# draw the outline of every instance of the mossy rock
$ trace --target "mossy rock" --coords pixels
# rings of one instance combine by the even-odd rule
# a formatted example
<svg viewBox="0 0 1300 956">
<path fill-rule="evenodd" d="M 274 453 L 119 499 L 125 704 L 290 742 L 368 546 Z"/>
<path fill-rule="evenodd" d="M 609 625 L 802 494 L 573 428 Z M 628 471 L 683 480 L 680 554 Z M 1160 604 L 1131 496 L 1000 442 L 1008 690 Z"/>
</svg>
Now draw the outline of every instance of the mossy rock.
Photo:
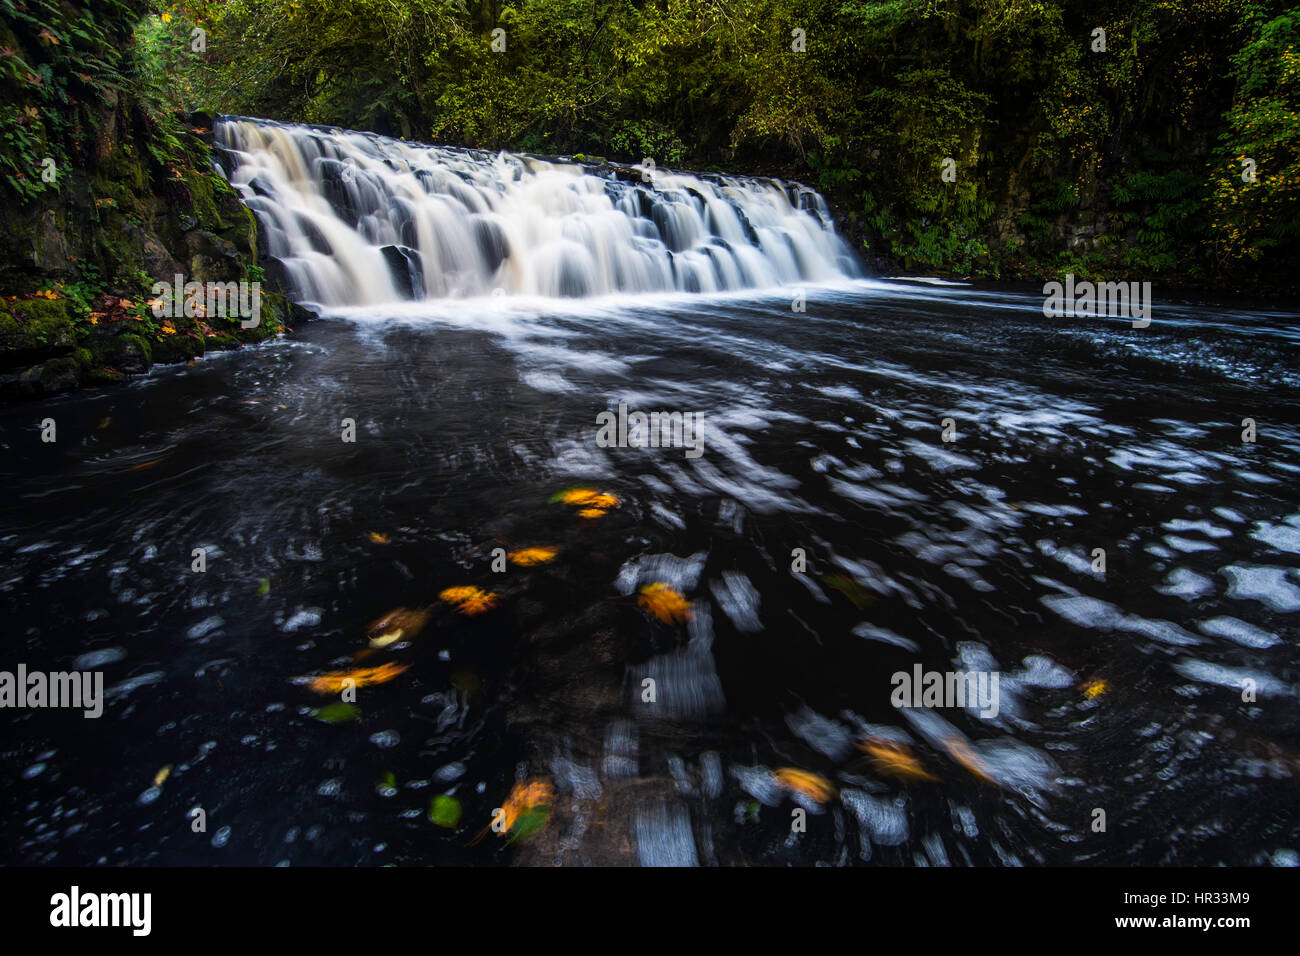
<svg viewBox="0 0 1300 956">
<path fill-rule="evenodd" d="M 125 334 L 118 336 L 112 340 L 104 355 L 106 363 L 127 374 L 135 374 L 147 371 L 153 361 L 151 344 L 141 336 L 134 334 Z"/>
<path fill-rule="evenodd" d="M 152 355 L 154 363 L 161 364 L 184 362 L 204 354 L 204 343 L 198 335 L 176 334 L 161 337 L 152 344 Z"/>
<path fill-rule="evenodd" d="M 0 312 L 0 353 L 6 353 L 10 356 L 67 352 L 75 347 L 75 334 L 66 303 L 61 300 L 34 299 L 10 303 L 5 311 Z"/>
<path fill-rule="evenodd" d="M 31 368 L 19 376 L 19 387 L 22 394 L 34 396 L 55 394 L 68 391 L 77 387 L 81 379 L 81 369 L 75 358 L 63 357 L 49 360 Z"/>
<path fill-rule="evenodd" d="M 217 333 L 205 337 L 205 347 L 209 350 L 226 350 L 238 348 L 240 345 L 240 339 L 233 333 Z"/>
<path fill-rule="evenodd" d="M 83 383 L 87 385 L 105 385 L 122 383 L 126 378 L 125 373 L 115 369 L 104 367 L 94 367 L 86 369 L 83 373 Z"/>
<path fill-rule="evenodd" d="M 193 214 L 205 229 L 218 230 L 225 228 L 225 224 L 219 214 L 214 194 L 214 185 L 211 178 L 217 174 L 213 173 L 207 174 L 193 170 L 183 170 L 182 181 L 191 199 Z"/>
</svg>

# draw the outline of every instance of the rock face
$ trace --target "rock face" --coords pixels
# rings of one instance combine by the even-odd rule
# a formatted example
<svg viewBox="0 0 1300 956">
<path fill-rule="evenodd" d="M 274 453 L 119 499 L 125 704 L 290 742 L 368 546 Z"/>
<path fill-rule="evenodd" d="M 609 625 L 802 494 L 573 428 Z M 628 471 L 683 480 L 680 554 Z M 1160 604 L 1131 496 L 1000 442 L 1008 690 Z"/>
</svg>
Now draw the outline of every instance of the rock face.
<svg viewBox="0 0 1300 956">
<path fill-rule="evenodd" d="M 191 131 L 184 162 L 161 168 L 151 159 L 142 159 L 143 145 L 130 139 L 105 143 L 103 160 L 94 168 L 70 170 L 60 189 L 27 202 L 0 202 L 0 401 L 24 401 L 66 391 L 84 384 L 102 385 L 148 371 L 153 363 L 188 361 L 211 349 L 228 349 L 278 333 L 309 315 L 278 291 L 277 270 L 262 278 L 258 222 L 210 162 L 209 142 Z M 260 281 L 264 294 L 258 328 L 244 330 L 237 321 L 177 317 L 164 328 L 140 309 L 153 282 L 172 282 L 177 274 L 198 283 Z M 96 307 L 124 301 L 136 308 L 130 319 L 121 312 L 95 313 Z M 210 117 L 187 117 L 192 129 L 210 129 Z M 104 131 L 114 133 L 122 124 L 106 116 Z M 31 297 L 39 290 L 53 290 L 55 298 Z"/>
<path fill-rule="evenodd" d="M 0 19 L 0 52 L 37 72 L 59 69 L 60 59 L 92 48 L 103 75 L 118 75 L 118 81 L 92 87 L 97 78 L 83 73 L 54 99 L 49 84 L 0 78 L 7 131 L 0 144 L 0 272 L 0 401 L 38 398 L 87 384 L 109 384 L 148 370 L 153 363 L 187 361 L 211 349 L 232 348 L 277 334 L 308 314 L 281 295 L 274 274 L 264 277 L 257 221 L 214 166 L 210 133 L 214 117 L 166 113 L 127 79 L 134 31 L 151 6 L 143 0 L 126 0 L 110 5 L 64 0 L 30 16 Z M 196 283 L 261 283 L 260 325 L 248 330 L 226 314 L 154 317 L 147 305 L 154 282 L 172 282 L 177 275 Z M 66 29 L 64 41 L 51 43 L 51 36 Z M 43 16 L 56 28 L 42 32 Z"/>
</svg>

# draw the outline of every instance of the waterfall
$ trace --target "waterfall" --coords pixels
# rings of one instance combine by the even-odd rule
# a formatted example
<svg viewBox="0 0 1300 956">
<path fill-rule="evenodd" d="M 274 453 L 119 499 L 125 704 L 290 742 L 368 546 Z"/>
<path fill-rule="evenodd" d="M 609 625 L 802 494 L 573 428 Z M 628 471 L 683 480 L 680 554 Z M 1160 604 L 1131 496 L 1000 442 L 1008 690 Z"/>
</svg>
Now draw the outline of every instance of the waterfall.
<svg viewBox="0 0 1300 956">
<path fill-rule="evenodd" d="M 662 292 L 716 292 L 835 281 L 861 274 L 849 246 L 837 235 L 825 199 L 811 188 L 774 179 L 687 173 L 612 164 L 594 166 L 522 155 L 428 146 L 366 133 L 223 116 L 215 126 L 215 162 L 260 221 L 267 248 L 295 300 L 319 306 L 362 306 L 416 299 L 466 298 L 496 294 L 575 297 Z"/>
</svg>

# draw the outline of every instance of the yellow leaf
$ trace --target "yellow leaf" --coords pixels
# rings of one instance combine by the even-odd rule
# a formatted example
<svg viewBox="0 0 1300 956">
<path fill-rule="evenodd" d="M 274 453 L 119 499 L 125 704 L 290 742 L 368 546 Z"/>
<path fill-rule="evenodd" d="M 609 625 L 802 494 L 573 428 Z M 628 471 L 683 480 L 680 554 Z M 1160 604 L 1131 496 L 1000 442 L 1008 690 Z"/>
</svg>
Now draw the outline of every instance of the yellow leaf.
<svg viewBox="0 0 1300 956">
<path fill-rule="evenodd" d="M 618 498 L 610 494 L 590 489 L 579 488 L 568 490 L 560 494 L 554 499 L 570 505 L 585 506 L 607 510 L 618 506 L 620 502 Z"/>
<path fill-rule="evenodd" d="M 171 770 L 171 765 L 165 765 L 157 772 L 154 778 L 154 786 L 161 787 L 170 774 Z"/>
<path fill-rule="evenodd" d="M 381 684 L 392 680 L 408 669 L 410 665 L 401 665 L 392 662 L 376 667 L 326 673 L 315 678 L 308 685 L 313 692 L 320 694 L 329 694 L 336 693 L 343 689 L 346 681 L 351 680 L 356 688 L 376 684 Z"/>
<path fill-rule="evenodd" d="M 604 509 L 596 508 L 584 508 L 578 512 L 578 517 L 586 519 L 596 519 L 602 517 L 607 513 Z"/>
<path fill-rule="evenodd" d="M 873 768 L 879 773 L 903 779 L 934 780 L 939 779 L 926 771 L 919 760 L 905 744 L 878 738 L 868 738 L 857 743 L 857 747 L 869 755 Z"/>
<path fill-rule="evenodd" d="M 554 559 L 559 550 L 553 548 L 539 547 L 532 547 L 510 552 L 508 557 L 512 563 L 522 567 L 529 567 L 546 563 Z"/>
<path fill-rule="evenodd" d="M 817 774 L 793 768 L 780 768 L 771 774 L 779 785 L 788 790 L 797 792 L 820 804 L 832 799 L 836 792 L 834 786 L 825 778 Z"/>
<path fill-rule="evenodd" d="M 1109 689 L 1107 682 L 1099 679 L 1085 683 L 1082 687 L 1085 697 L 1089 699 L 1093 699 L 1106 693 Z"/>
<path fill-rule="evenodd" d="M 468 616 L 480 614 L 496 606 L 498 599 L 497 595 L 472 586 L 461 586 L 446 589 L 439 594 L 440 599 L 456 607 L 457 611 Z"/>
<path fill-rule="evenodd" d="M 664 582 L 655 582 L 641 588 L 637 603 L 641 608 L 663 623 L 670 624 L 680 621 L 685 621 L 691 617 L 690 605 L 679 592 L 675 591 Z"/>
<path fill-rule="evenodd" d="M 571 489 L 560 494 L 558 500 L 566 504 L 575 505 L 584 505 L 590 502 L 594 498 L 598 496 L 599 492 L 589 489 Z"/>
<path fill-rule="evenodd" d="M 389 541 L 389 535 L 386 533 L 372 532 L 369 532 L 370 539 L 373 543 L 380 544 L 387 544 Z"/>
</svg>

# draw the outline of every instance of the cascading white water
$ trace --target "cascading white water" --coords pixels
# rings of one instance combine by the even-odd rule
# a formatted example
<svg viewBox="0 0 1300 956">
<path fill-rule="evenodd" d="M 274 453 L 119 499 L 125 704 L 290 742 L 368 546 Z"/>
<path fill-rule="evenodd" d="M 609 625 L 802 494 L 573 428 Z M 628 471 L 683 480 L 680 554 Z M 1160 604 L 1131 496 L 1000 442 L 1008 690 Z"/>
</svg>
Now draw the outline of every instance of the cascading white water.
<svg viewBox="0 0 1300 956">
<path fill-rule="evenodd" d="M 836 233 L 824 198 L 809 188 L 772 179 L 692 175 L 614 165 L 591 167 L 524 156 L 418 145 L 371 134 L 223 116 L 215 128 L 217 163 L 264 226 L 269 254 L 281 263 L 294 299 L 324 306 L 375 305 L 404 299 L 461 298 L 499 293 L 573 297 L 650 292 L 712 292 L 835 280 L 860 275 L 851 251 Z"/>
</svg>

